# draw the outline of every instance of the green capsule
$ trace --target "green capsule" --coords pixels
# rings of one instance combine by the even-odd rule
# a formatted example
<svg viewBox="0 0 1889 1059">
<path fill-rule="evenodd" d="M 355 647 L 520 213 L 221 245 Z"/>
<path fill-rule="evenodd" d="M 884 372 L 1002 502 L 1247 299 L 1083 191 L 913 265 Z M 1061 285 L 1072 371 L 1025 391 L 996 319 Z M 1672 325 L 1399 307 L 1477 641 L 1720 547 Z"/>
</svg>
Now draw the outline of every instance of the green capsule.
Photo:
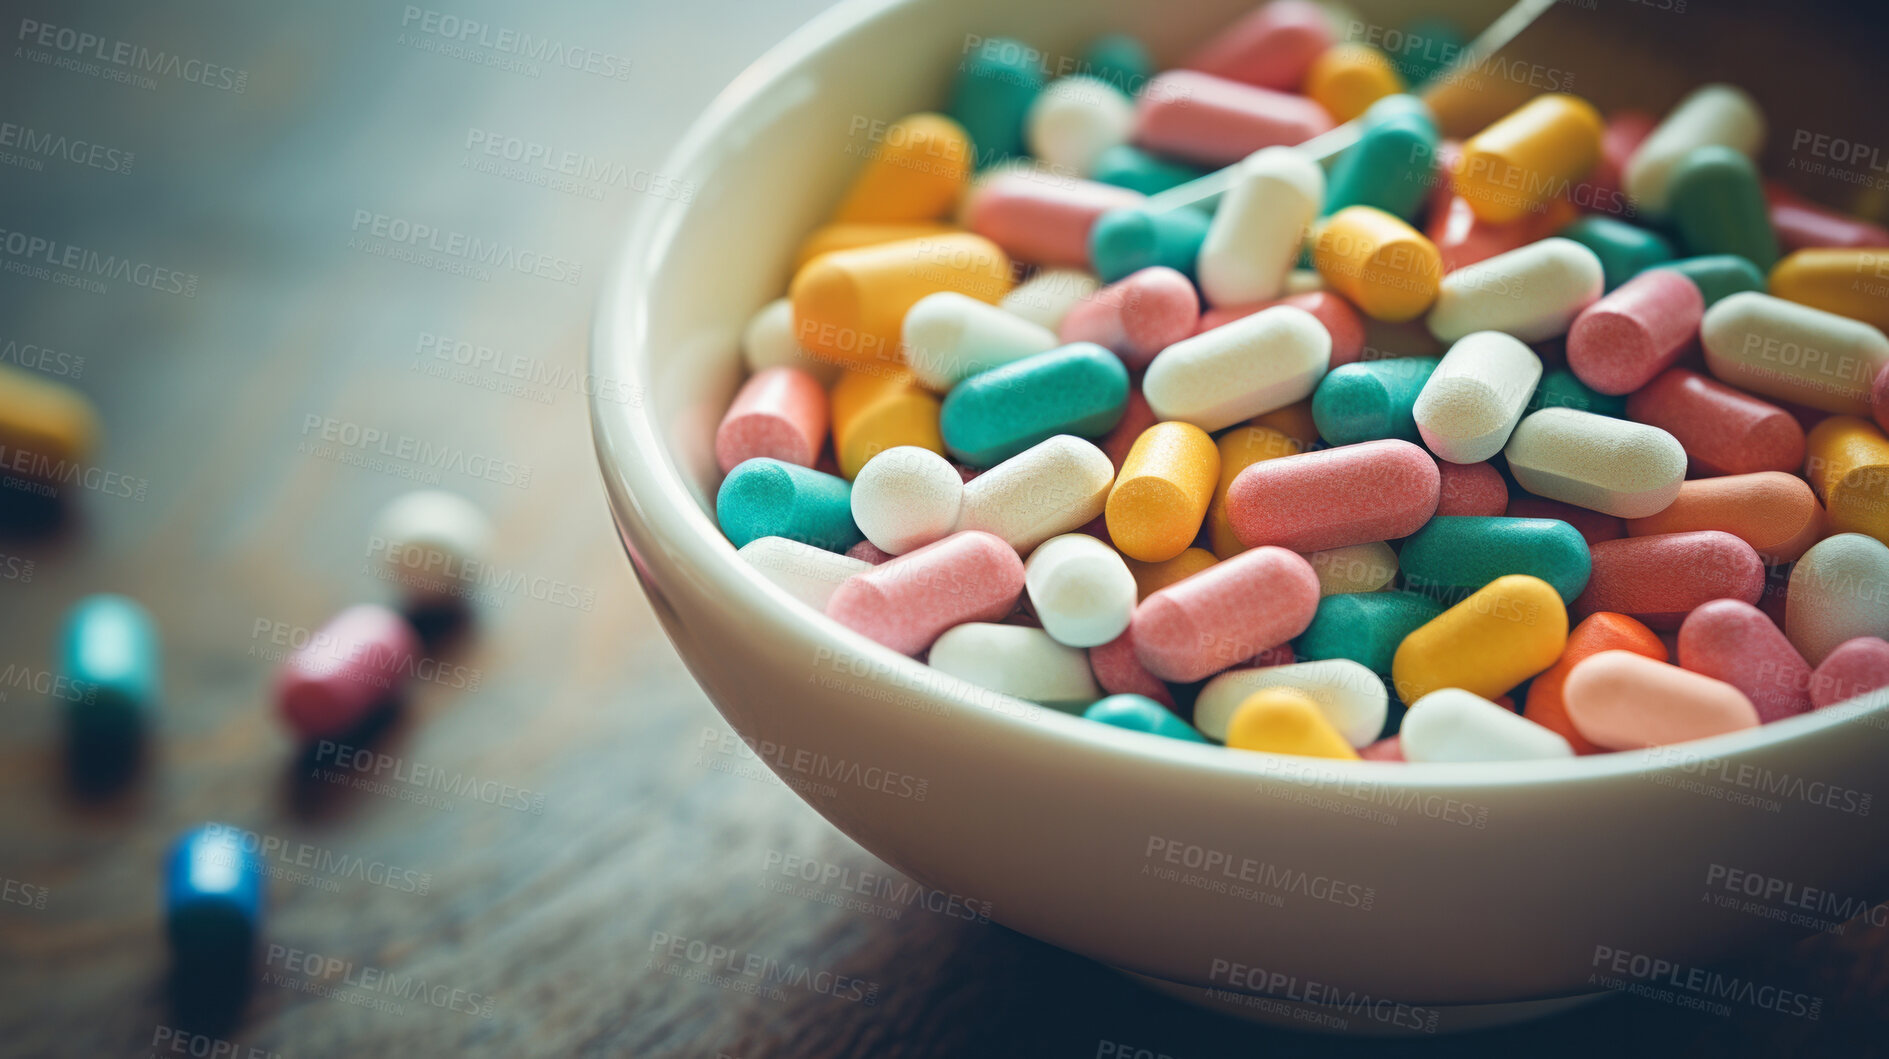
<svg viewBox="0 0 1889 1059">
<path fill-rule="evenodd" d="M 1125 411 L 1129 389 L 1128 372 L 1118 356 L 1095 343 L 1077 342 L 1013 361 L 962 380 L 947 395 L 940 411 L 940 431 L 946 447 L 954 456 L 973 467 L 988 468 L 1051 437 L 1064 433 L 1093 438 L 1108 433 Z"/>
<path fill-rule="evenodd" d="M 1705 307 L 1709 308 L 1718 301 L 1733 294 L 1748 291 L 1766 292 L 1766 277 L 1752 262 L 1740 256 L 1729 254 L 1706 255 L 1667 262 L 1659 266 L 1678 271 L 1694 282 L 1703 295 Z"/>
<path fill-rule="evenodd" d="M 60 640 L 58 674 L 61 679 L 54 685 L 53 695 L 63 700 L 72 751 L 82 759 L 122 758 L 136 745 L 157 707 L 161 684 L 161 653 L 155 625 L 145 608 L 125 596 L 102 594 L 83 598 L 67 615 Z"/>
<path fill-rule="evenodd" d="M 1438 134 L 1429 110 L 1414 96 L 1400 94 L 1379 99 L 1360 117 L 1361 130 L 1358 140 L 1338 156 L 1331 168 L 1322 215 L 1328 216 L 1341 209 L 1358 205 L 1371 206 L 1409 221 L 1414 220 L 1432 189 L 1436 171 Z"/>
<path fill-rule="evenodd" d="M 1187 741 L 1203 743 L 1208 742 L 1199 732 L 1172 712 L 1151 699 L 1135 694 L 1116 694 L 1104 698 L 1089 706 L 1082 714 L 1087 719 L 1135 731 Z"/>
<path fill-rule="evenodd" d="M 1203 175 L 1204 171 L 1184 164 L 1163 160 L 1133 146 L 1124 144 L 1108 148 L 1097 157 L 1090 177 L 1095 181 L 1142 192 L 1147 195 L 1154 195 L 1189 182 Z"/>
<path fill-rule="evenodd" d="M 1439 364 L 1440 358 L 1409 357 L 1355 362 L 1335 368 L 1320 381 L 1313 395 L 1311 410 L 1320 437 L 1334 446 L 1391 438 L 1422 443 L 1413 416 L 1414 405 L 1421 390 Z"/>
<path fill-rule="evenodd" d="M 1102 36 L 1093 41 L 1084 53 L 1081 72 L 1089 76 L 1106 82 L 1131 97 L 1137 94 L 1152 72 L 1152 60 L 1145 46 L 1137 39 L 1129 35 L 1116 33 Z"/>
<path fill-rule="evenodd" d="M 1320 600 L 1314 618 L 1295 643 L 1295 656 L 1304 661 L 1338 658 L 1355 660 L 1381 676 L 1389 677 L 1395 652 L 1405 637 L 1443 612 L 1444 606 L 1433 599 L 1407 592 L 1386 591 L 1326 596 Z"/>
<path fill-rule="evenodd" d="M 1525 410 L 1526 414 L 1548 407 L 1564 407 L 1624 419 L 1626 406 L 1626 395 L 1607 395 L 1599 393 L 1584 384 L 1570 370 L 1558 368 L 1544 373 Z"/>
<path fill-rule="evenodd" d="M 1024 152 L 1024 130 L 1027 113 L 1046 82 L 1037 51 L 1009 37 L 986 39 L 961 62 L 948 112 L 970 135 L 979 169 Z"/>
<path fill-rule="evenodd" d="M 1107 211 L 1097 218 L 1090 230 L 1089 251 L 1092 270 L 1105 283 L 1112 283 L 1146 267 L 1166 266 L 1193 278 L 1199 251 L 1212 219 L 1203 210 L 1183 208 L 1158 213 L 1141 207 L 1129 207 Z"/>
<path fill-rule="evenodd" d="M 1683 247 L 1692 255 L 1734 254 L 1750 261 L 1761 270 L 1769 270 L 1779 258 L 1779 247 L 1757 169 L 1745 154 L 1722 145 L 1708 145 L 1688 152 L 1673 170 L 1670 178 L 1671 220 Z"/>
<path fill-rule="evenodd" d="M 1565 604 L 1577 597 L 1590 579 L 1591 563 L 1589 548 L 1579 531 L 1566 522 L 1553 519 L 1469 516 L 1438 516 L 1405 540 L 1399 555 L 1399 565 L 1408 589 L 1452 606 L 1497 578 L 1517 573 L 1540 578 L 1556 590 Z"/>
<path fill-rule="evenodd" d="M 1585 245 L 1595 253 L 1603 265 L 1605 287 L 1609 292 L 1647 268 L 1670 261 L 1674 255 L 1673 249 L 1668 241 L 1655 233 L 1611 218 L 1589 215 L 1577 220 L 1560 231 L 1558 235 Z"/>
<path fill-rule="evenodd" d="M 778 536 L 841 553 L 864 538 L 851 517 L 850 483 L 837 476 L 770 458 L 756 457 L 738 464 L 723 481 L 716 498 L 716 515 L 719 526 L 737 549 L 764 536 Z"/>
</svg>

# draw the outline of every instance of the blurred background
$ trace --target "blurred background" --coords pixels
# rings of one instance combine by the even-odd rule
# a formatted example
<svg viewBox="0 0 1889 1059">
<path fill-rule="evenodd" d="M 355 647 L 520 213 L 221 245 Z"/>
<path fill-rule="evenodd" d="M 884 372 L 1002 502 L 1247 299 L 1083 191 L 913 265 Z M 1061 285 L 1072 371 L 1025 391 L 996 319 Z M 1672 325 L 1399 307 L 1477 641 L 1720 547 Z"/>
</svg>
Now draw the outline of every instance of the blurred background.
<svg viewBox="0 0 1889 1059">
<path fill-rule="evenodd" d="M 145 4 L 7 3 L 0 93 L 0 361 L 82 390 L 99 409 L 105 438 L 85 476 L 52 499 L 13 485 L 0 491 L 0 953 L 0 1055 L 147 1055 L 1122 1056 L 1377 1054 L 1366 1040 L 1296 1036 L 1195 1012 L 991 923 L 974 894 L 934 907 L 889 898 L 904 882 L 821 820 L 733 738 L 660 634 L 610 528 L 588 439 L 588 394 L 621 386 L 587 374 L 585 345 L 593 303 L 629 214 L 647 201 L 690 193 L 662 160 L 696 113 L 740 70 L 824 5 L 822 0 L 500 3 Z M 419 486 L 460 492 L 493 520 L 495 581 L 475 601 L 472 621 L 438 639 L 405 701 L 353 747 L 301 750 L 275 717 L 270 681 L 289 647 L 349 604 L 394 601 L 368 543 L 377 511 Z M 1818 1021 L 1708 1016 L 1626 997 L 1496 1035 L 1395 1045 L 1400 1054 L 1658 1052 L 1857 1054 L 1882 1045 L 1889 970 L 1879 929 L 1763 956 L 1770 979 L 1811 984 L 1832 1002 Z M 121 592 L 150 608 L 164 640 L 164 696 L 141 757 L 129 773 L 96 783 L 63 757 L 60 702 L 47 692 L 60 617 L 78 598 Z M 160 874 L 175 835 L 209 820 L 255 835 L 270 876 L 258 961 L 238 987 L 206 1004 L 180 1004 L 164 934 Z M 809 969 L 812 984 L 744 992 L 685 977 L 659 956 L 678 940 Z M 183 59 L 146 75 L 97 58 L 121 44 Z M 46 246 L 117 259 L 130 265 L 101 274 L 47 264 Z M 507 41 L 548 41 L 570 64 L 526 58 Z M 495 252 L 482 264 L 450 249 L 476 243 Z"/>
</svg>

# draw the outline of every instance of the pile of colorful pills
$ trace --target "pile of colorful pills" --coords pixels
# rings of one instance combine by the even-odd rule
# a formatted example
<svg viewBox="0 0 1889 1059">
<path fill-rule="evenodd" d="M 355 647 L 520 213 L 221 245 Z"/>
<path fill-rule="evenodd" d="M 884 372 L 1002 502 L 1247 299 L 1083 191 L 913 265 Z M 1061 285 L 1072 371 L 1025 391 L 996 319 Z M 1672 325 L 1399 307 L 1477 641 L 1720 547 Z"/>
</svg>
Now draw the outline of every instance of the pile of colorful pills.
<svg viewBox="0 0 1889 1059">
<path fill-rule="evenodd" d="M 987 39 L 962 64 L 947 109 L 890 123 L 831 220 L 802 244 L 787 296 L 760 309 L 743 333 L 747 376 L 716 435 L 718 524 L 758 573 L 853 631 L 982 687 L 1142 733 L 1278 753 L 1413 763 L 1537 759 L 1664 745 L 1754 727 L 1889 687 L 1889 253 L 1889 231 L 1827 210 L 1763 180 L 1755 165 L 1765 121 L 1755 101 L 1733 85 L 1701 86 L 1660 118 L 1629 110 L 1607 117 L 1572 94 L 1542 94 L 1459 142 L 1443 137 L 1440 96 L 1406 94 L 1423 71 L 1336 35 L 1319 5 L 1275 0 L 1161 74 L 1132 39 L 1104 37 L 1068 77 L 1048 78 L 1033 48 Z M 1170 208 L 1150 198 L 1225 165 L 1232 180 L 1212 208 Z M 1357 141 L 1323 165 L 1298 145 L 1353 119 Z"/>
</svg>

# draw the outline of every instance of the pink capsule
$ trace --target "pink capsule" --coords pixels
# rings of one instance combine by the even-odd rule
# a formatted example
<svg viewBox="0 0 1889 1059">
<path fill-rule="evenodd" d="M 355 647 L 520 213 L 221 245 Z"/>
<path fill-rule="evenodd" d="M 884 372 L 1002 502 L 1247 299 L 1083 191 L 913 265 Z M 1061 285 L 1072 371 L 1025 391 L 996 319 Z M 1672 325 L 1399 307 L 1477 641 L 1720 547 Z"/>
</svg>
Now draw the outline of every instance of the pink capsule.
<svg viewBox="0 0 1889 1059">
<path fill-rule="evenodd" d="M 276 692 L 279 709 L 287 724 L 307 741 L 348 732 L 362 722 L 374 708 L 396 697 L 422 646 L 407 619 L 386 607 L 366 603 L 341 611 L 289 657 L 278 674 Z"/>
<path fill-rule="evenodd" d="M 1806 431 L 1787 410 L 1690 370 L 1672 367 L 1629 396 L 1626 413 L 1630 419 L 1661 428 L 1674 436 L 1687 453 L 1690 477 L 1706 477 L 1772 471 L 1797 472 L 1805 457 Z"/>
<path fill-rule="evenodd" d="M 1628 536 L 1624 519 L 1520 491 L 1511 495 L 1504 513 L 1509 517 L 1561 520 L 1573 526 L 1583 537 L 1590 547 L 1600 542 L 1620 539 Z"/>
<path fill-rule="evenodd" d="M 1676 361 L 1697 335 L 1704 308 L 1703 297 L 1697 285 L 1676 270 L 1654 269 L 1641 273 L 1581 311 L 1573 321 L 1566 342 L 1567 367 L 1584 383 L 1602 394 L 1619 395 L 1638 390 Z"/>
<path fill-rule="evenodd" d="M 1361 760 L 1389 762 L 1403 762 L 1407 760 L 1403 753 L 1399 736 L 1392 735 L 1361 748 L 1358 752 Z"/>
<path fill-rule="evenodd" d="M 1307 559 L 1280 547 L 1258 547 L 1222 561 L 1148 596 L 1137 606 L 1130 629 L 1139 660 L 1148 671 L 1160 679 L 1179 682 L 1195 681 L 1240 663 L 1303 632 L 1316 612 L 1319 596 L 1317 576 Z"/>
<path fill-rule="evenodd" d="M 1114 428 L 1097 443 L 1108 456 L 1118 474 L 1128 453 L 1143 432 L 1157 422 L 1157 418 L 1138 385 L 1131 385 L 1123 415 Z M 1097 524 L 1106 521 L 1102 516 L 1097 516 Z"/>
<path fill-rule="evenodd" d="M 717 460 L 724 474 L 749 458 L 766 457 L 809 468 L 818 460 L 828 428 L 828 397 L 822 385 L 808 373 L 789 367 L 772 367 L 755 373 L 740 389 L 718 427 L 715 442 Z"/>
<path fill-rule="evenodd" d="M 1678 632 L 1676 661 L 1681 667 L 1731 684 L 1750 700 L 1763 724 L 1808 711 L 1812 706 L 1810 691 L 1811 669 L 1781 631 L 1759 608 L 1734 599 L 1717 599 L 1697 607 L 1683 621 Z"/>
<path fill-rule="evenodd" d="M 1332 128 L 1331 118 L 1321 106 L 1309 98 L 1242 83 L 1191 70 L 1170 70 L 1148 81 L 1136 107 L 1133 143 L 1152 152 L 1211 167 L 1228 166 L 1265 146 L 1297 145 Z"/>
<path fill-rule="evenodd" d="M 1109 210 L 1134 206 L 1146 198 L 1132 190 L 1082 179 L 1043 176 L 1024 172 L 1003 172 L 991 177 L 971 194 L 965 220 L 970 230 L 991 240 L 1015 260 L 1045 266 L 1089 267 L 1089 231 L 1099 216 Z"/>
<path fill-rule="evenodd" d="M 1500 472 L 1488 462 L 1461 464 L 1437 461 L 1440 478 L 1439 499 L 1435 516 L 1503 516 L 1507 511 L 1510 501 L 1507 485 Z"/>
<path fill-rule="evenodd" d="M 1807 248 L 1860 248 L 1889 246 L 1889 230 L 1822 207 L 1773 182 L 1767 182 L 1765 189 L 1770 220 L 1785 253 Z"/>
<path fill-rule="evenodd" d="M 1186 68 L 1270 89 L 1297 90 L 1315 61 L 1333 43 L 1328 14 L 1318 4 L 1303 0 L 1277 0 L 1265 4 L 1213 37 L 1183 64 Z"/>
<path fill-rule="evenodd" d="M 1626 750 L 1673 744 L 1758 726 L 1758 712 L 1738 689 L 1724 682 L 1626 650 L 1608 650 L 1590 656 L 1573 666 L 1562 689 L 1567 715 L 1581 736 L 1607 750 Z"/>
<path fill-rule="evenodd" d="M 1602 611 L 1627 614 L 1656 629 L 1675 629 L 1693 609 L 1715 599 L 1733 599 L 1756 605 L 1763 592 L 1766 570 L 1753 547 L 1730 533 L 1713 530 L 1647 536 L 1605 541 L 1590 545 L 1591 576 L 1585 589 L 1574 601 L 1570 610 L 1579 617 Z"/>
<path fill-rule="evenodd" d="M 1060 327 L 1058 337 L 1064 343 L 1084 341 L 1100 344 L 1116 352 L 1131 370 L 1141 370 L 1167 346 L 1194 333 L 1201 307 L 1194 285 L 1180 272 L 1164 266 L 1153 266 L 1138 271 L 1097 292 L 1093 297 L 1072 307 Z"/>
<path fill-rule="evenodd" d="M 848 557 L 864 561 L 876 566 L 888 561 L 893 556 L 879 548 L 869 540 L 862 540 L 845 552 Z"/>
<path fill-rule="evenodd" d="M 1276 545 L 1299 553 L 1404 537 L 1416 531 L 1433 516 L 1439 503 L 1441 479 L 1435 460 L 1423 449 L 1407 441 L 1388 439 L 1343 446 L 1260 461 L 1240 472 L 1228 489 L 1227 514 L 1236 536 L 1245 546 Z"/>
<path fill-rule="evenodd" d="M 1366 335 L 1365 324 L 1357 309 L 1336 293 L 1321 290 L 1291 295 L 1269 302 L 1211 308 L 1203 313 L 1193 333 L 1197 334 L 1278 305 L 1289 305 L 1308 311 L 1324 325 L 1332 340 L 1329 370 L 1361 360 Z"/>
<path fill-rule="evenodd" d="M 1164 683 L 1146 670 L 1137 656 L 1131 628 L 1109 643 L 1088 649 L 1090 667 L 1098 685 L 1111 694 L 1139 694 L 1172 709 L 1176 706 L 1170 691 Z"/>
<path fill-rule="evenodd" d="M 1016 607 L 1024 587 L 1024 567 L 1015 549 L 993 534 L 972 530 L 953 534 L 854 575 L 840 584 L 829 600 L 826 613 L 838 622 L 887 647 L 915 657 L 948 629 L 967 622 L 996 622 L 1008 616 Z"/>
<path fill-rule="evenodd" d="M 1812 706 L 1819 709 L 1841 703 L 1884 687 L 1889 687 L 1889 642 L 1877 637 L 1859 637 L 1842 643 L 1832 650 L 1812 674 L 1810 680 L 1810 694 Z"/>
</svg>

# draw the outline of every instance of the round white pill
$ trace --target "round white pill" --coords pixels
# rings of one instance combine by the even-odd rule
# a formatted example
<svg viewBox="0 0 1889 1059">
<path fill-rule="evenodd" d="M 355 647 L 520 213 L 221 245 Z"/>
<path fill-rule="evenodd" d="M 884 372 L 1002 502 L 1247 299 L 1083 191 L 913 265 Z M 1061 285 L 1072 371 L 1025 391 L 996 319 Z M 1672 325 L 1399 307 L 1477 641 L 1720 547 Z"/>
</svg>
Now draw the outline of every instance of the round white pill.
<svg viewBox="0 0 1889 1059">
<path fill-rule="evenodd" d="M 1542 365 L 1536 354 L 1518 339 L 1500 332 L 1486 331 L 1469 334 L 1452 345 L 1421 390 L 1412 413 L 1425 443 L 1438 458 L 1462 465 L 1484 461 L 1502 450 L 1542 375 Z"/>
<path fill-rule="evenodd" d="M 369 548 L 382 556 L 388 578 L 401 586 L 409 597 L 424 603 L 438 604 L 465 599 L 477 585 L 477 565 L 484 561 L 492 533 L 490 522 L 479 508 L 458 494 L 440 490 L 422 490 L 401 495 L 382 509 L 375 521 Z"/>
<path fill-rule="evenodd" d="M 1086 652 L 1057 642 L 1043 630 L 1024 626 L 987 623 L 965 623 L 948 630 L 931 646 L 927 663 L 935 669 L 993 691 L 1077 713 L 1101 697 L 1090 669 Z"/>
<path fill-rule="evenodd" d="M 1534 760 L 1575 756 L 1571 746 L 1564 737 L 1499 705 L 1462 689 L 1444 688 L 1420 697 L 1406 713 L 1400 731 L 1401 749 L 1409 762 L 1470 762 Z"/>
<path fill-rule="evenodd" d="M 1326 189 L 1323 169 L 1307 155 L 1290 147 L 1266 147 L 1247 157 L 1236 169 L 1233 182 L 1216 209 L 1196 261 L 1200 286 L 1210 305 L 1223 306 L 1248 304 L 1280 297 L 1300 255 L 1307 233 L 1322 204 Z"/>
<path fill-rule="evenodd" d="M 987 531 L 1007 541 L 1023 556 L 1052 536 L 1076 530 L 1102 514 L 1114 477 L 1114 467 L 1107 454 L 1091 442 L 1069 435 L 1056 435 L 982 473 L 965 485 L 957 530 Z"/>
<path fill-rule="evenodd" d="M 1300 691 L 1313 700 L 1336 731 L 1355 748 L 1376 741 L 1386 722 L 1389 696 L 1382 680 L 1366 666 L 1350 659 L 1328 659 L 1277 666 L 1228 670 L 1209 680 L 1196 699 L 1193 724 L 1204 734 L 1223 743 L 1232 716 L 1255 692 L 1280 686 Z"/>
<path fill-rule="evenodd" d="M 872 563 L 775 535 L 756 539 L 738 550 L 737 555 L 773 583 L 816 610 L 824 612 L 828 601 L 839 585 L 851 576 L 872 569 Z"/>
<path fill-rule="evenodd" d="M 1134 125 L 1134 106 L 1125 94 L 1102 80 L 1085 76 L 1069 76 L 1054 81 L 1038 94 L 1026 115 L 1025 130 L 1031 154 L 1066 175 L 1089 177 L 1100 154 L 1113 147 L 1127 143 Z"/>
<path fill-rule="evenodd" d="M 1138 601 L 1137 585 L 1121 555 L 1099 539 L 1082 533 L 1067 533 L 1052 538 L 1035 548 L 1025 564 L 1025 585 L 1031 605 L 1045 632 L 1064 645 L 1080 648 L 1096 647 L 1113 641 L 1127 629 Z"/>
<path fill-rule="evenodd" d="M 959 518 L 964 487 L 961 474 L 940 454 L 914 446 L 896 446 L 874 455 L 854 478 L 850 498 L 853 519 L 866 538 L 888 554 L 899 555 L 948 536 L 953 531 Z"/>
<path fill-rule="evenodd" d="M 1452 271 L 1440 281 L 1437 298 L 1425 321 L 1435 337 L 1448 344 L 1476 331 L 1501 331 L 1525 342 L 1538 342 L 1567 333 L 1575 315 L 1601 297 L 1604 288 L 1603 265 L 1590 248 L 1565 238 L 1547 238 Z"/>
<path fill-rule="evenodd" d="M 1175 343 L 1160 352 L 1146 369 L 1142 391 L 1159 420 L 1183 420 L 1211 432 L 1299 401 L 1311 394 L 1328 369 L 1332 342 L 1326 327 L 1308 311 L 1292 306 L 1274 306 Z"/>
<path fill-rule="evenodd" d="M 948 390 L 964 378 L 1058 346 L 1058 338 L 1051 330 L 1002 309 L 957 292 L 945 291 L 924 296 L 907 311 L 902 323 L 902 341 L 908 366 L 921 384 L 939 391 Z"/>
<path fill-rule="evenodd" d="M 1504 451 L 1508 466 L 1519 484 L 1529 493 L 1622 518 L 1642 518 L 1661 512 L 1677 498 L 1687 470 L 1687 454 L 1678 440 L 1658 427 L 1569 408 L 1544 408 L 1525 417 L 1514 430 Z"/>
</svg>

